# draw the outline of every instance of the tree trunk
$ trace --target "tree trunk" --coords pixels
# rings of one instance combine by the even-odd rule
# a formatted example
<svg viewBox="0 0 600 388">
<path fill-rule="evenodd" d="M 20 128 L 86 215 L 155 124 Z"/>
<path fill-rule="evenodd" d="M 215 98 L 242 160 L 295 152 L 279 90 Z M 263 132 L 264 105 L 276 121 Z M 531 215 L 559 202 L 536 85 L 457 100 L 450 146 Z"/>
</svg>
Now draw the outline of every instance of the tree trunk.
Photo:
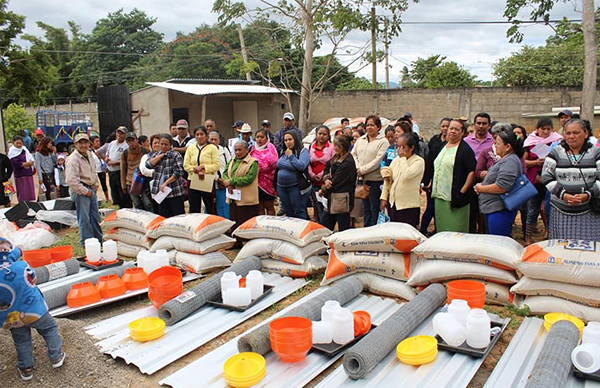
<svg viewBox="0 0 600 388">
<path fill-rule="evenodd" d="M 302 15 L 305 34 L 305 49 L 303 66 L 301 94 L 299 111 L 298 126 L 304 135 L 308 132 L 308 124 L 311 96 L 312 92 L 311 83 L 314 48 L 314 34 L 312 20 L 312 0 L 306 0 L 305 5 L 306 11 L 302 11 Z"/>
<path fill-rule="evenodd" d="M 595 21 L 595 17 L 594 0 L 583 0 L 583 12 L 582 25 L 584 40 L 584 73 L 582 93 L 581 118 L 589 120 L 593 129 L 594 119 L 594 103 L 596 91 L 597 77 L 597 41 Z"/>
</svg>

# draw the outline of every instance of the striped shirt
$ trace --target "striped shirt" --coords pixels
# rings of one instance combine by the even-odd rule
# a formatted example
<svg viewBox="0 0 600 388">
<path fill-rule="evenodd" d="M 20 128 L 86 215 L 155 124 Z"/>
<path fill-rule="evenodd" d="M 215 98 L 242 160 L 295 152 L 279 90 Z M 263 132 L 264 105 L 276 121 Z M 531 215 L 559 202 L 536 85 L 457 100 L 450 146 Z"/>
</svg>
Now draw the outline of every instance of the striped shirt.
<svg viewBox="0 0 600 388">
<path fill-rule="evenodd" d="M 577 194 L 586 193 L 592 198 L 596 198 L 600 197 L 600 148 L 594 147 L 589 143 L 583 147 L 580 155 L 573 155 L 571 151 L 567 151 L 563 145 L 558 146 L 553 149 L 546 159 L 542 171 L 542 180 L 551 194 L 551 203 L 564 212 L 579 213 L 587 210 L 591 207 L 588 201 L 580 205 L 569 205 L 563 198 L 564 194 Z"/>
</svg>

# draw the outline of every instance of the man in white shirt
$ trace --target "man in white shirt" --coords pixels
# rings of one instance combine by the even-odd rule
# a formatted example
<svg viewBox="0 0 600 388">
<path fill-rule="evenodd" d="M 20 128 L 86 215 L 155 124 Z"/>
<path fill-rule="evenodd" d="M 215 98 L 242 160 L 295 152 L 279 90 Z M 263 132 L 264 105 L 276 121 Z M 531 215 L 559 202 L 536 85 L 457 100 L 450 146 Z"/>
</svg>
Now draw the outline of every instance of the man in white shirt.
<svg viewBox="0 0 600 388">
<path fill-rule="evenodd" d="M 121 208 L 131 208 L 132 206 L 131 200 L 128 194 L 123 193 L 121 185 L 121 179 L 120 175 L 121 155 L 128 147 L 128 146 L 125 140 L 125 134 L 127 131 L 127 127 L 121 126 L 116 129 L 116 139 L 109 144 L 108 149 L 106 153 L 107 157 L 106 162 L 108 166 L 109 180 L 113 205 L 117 205 Z"/>
</svg>

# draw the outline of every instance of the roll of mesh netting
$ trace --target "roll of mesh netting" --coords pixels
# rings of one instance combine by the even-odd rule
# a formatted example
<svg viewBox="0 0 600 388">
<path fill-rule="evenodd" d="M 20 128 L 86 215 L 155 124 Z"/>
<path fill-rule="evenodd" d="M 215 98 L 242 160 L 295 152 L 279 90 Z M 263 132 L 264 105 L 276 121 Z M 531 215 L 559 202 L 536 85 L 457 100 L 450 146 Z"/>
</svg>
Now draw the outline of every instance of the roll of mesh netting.
<svg viewBox="0 0 600 388">
<path fill-rule="evenodd" d="M 86 282 L 92 282 L 94 285 L 100 277 L 111 274 L 117 274 L 118 276 L 122 276 L 126 269 L 134 266 L 134 262 L 124 262 L 121 266 L 113 267 L 102 270 L 91 272 L 88 276 L 82 277 L 78 277 L 78 279 L 44 290 L 42 294 L 47 304 L 49 309 L 52 309 L 66 305 L 66 299 L 71 287 L 75 284 Z"/>
<path fill-rule="evenodd" d="M 351 276 L 339 281 L 323 292 L 292 309 L 282 316 L 296 316 L 308 318 L 313 321 L 317 321 L 321 319 L 321 309 L 325 303 L 330 300 L 338 301 L 342 306 L 360 294 L 363 289 L 363 283 L 355 277 Z M 255 352 L 264 355 L 272 350 L 269 335 L 269 324 L 267 323 L 248 334 L 238 340 L 238 350 L 241 352 Z"/>
<path fill-rule="evenodd" d="M 580 334 L 577 328 L 572 322 L 566 321 L 558 321 L 552 325 L 545 342 L 535 363 L 528 382 L 525 388 L 547 388 L 562 387 L 566 386 L 568 377 L 571 370 L 571 354 L 574 348 L 578 345 Z"/>
<path fill-rule="evenodd" d="M 55 263 L 40 267 L 34 269 L 36 276 L 36 284 L 42 284 L 56 279 L 65 277 L 79 272 L 80 267 L 79 263 L 77 259 L 70 259 L 56 263 Z"/>
<path fill-rule="evenodd" d="M 220 294 L 221 290 L 221 286 L 220 282 L 223 273 L 228 272 L 235 272 L 237 275 L 246 276 L 250 270 L 262 270 L 262 264 L 259 258 L 253 256 L 234 264 L 226 270 L 222 271 L 185 292 L 178 297 L 167 302 L 160 307 L 158 313 L 160 318 L 168 325 L 173 325 L 196 311 L 201 307 L 209 300 Z"/>
<path fill-rule="evenodd" d="M 345 353 L 343 360 L 344 370 L 351 379 L 361 379 L 389 354 L 399 343 L 406 338 L 429 316 L 446 301 L 446 289 L 441 284 L 432 284 L 414 298 L 372 331 Z"/>
</svg>

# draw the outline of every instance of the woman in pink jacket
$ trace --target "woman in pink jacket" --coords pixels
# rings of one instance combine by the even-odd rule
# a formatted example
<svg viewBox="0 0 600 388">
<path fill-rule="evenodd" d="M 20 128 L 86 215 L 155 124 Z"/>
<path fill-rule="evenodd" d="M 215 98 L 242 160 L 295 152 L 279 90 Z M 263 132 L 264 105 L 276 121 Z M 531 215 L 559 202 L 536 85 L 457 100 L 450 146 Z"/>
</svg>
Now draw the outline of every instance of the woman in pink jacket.
<svg viewBox="0 0 600 388">
<path fill-rule="evenodd" d="M 310 161 L 308 169 L 313 189 L 311 196 L 313 207 L 317 221 L 321 219 L 324 209 L 323 205 L 316 200 L 316 193 L 318 193 L 323 183 L 323 174 L 325 166 L 334 155 L 334 147 L 330 140 L 330 132 L 328 126 L 322 125 L 316 129 L 316 139 L 310 146 Z"/>
<path fill-rule="evenodd" d="M 258 161 L 259 167 L 258 179 L 259 193 L 259 215 L 275 215 L 275 209 L 274 205 L 277 194 L 274 185 L 274 181 L 277 164 L 279 157 L 275 146 L 270 142 L 268 132 L 264 129 L 259 129 L 255 135 L 255 143 L 251 148 L 250 155 Z"/>
</svg>

